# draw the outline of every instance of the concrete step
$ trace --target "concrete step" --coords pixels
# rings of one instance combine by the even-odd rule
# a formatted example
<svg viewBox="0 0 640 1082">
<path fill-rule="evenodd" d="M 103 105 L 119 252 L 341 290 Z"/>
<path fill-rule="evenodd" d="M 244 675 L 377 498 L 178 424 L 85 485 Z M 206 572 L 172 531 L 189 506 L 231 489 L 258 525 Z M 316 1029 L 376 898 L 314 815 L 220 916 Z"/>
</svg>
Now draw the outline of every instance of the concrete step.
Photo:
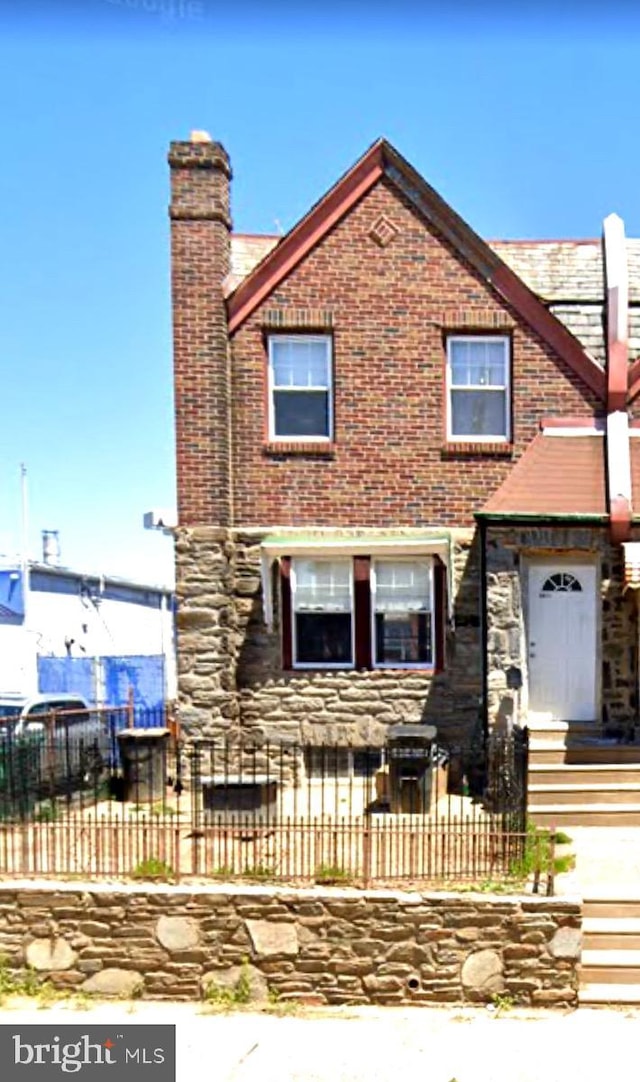
<svg viewBox="0 0 640 1082">
<path fill-rule="evenodd" d="M 618 922 L 640 920 L 640 891 L 636 888 L 625 890 L 616 887 L 615 894 L 605 890 L 601 892 L 592 889 L 584 896 L 582 910 L 584 923 L 596 919 L 605 919 Z"/>
<path fill-rule="evenodd" d="M 526 725 L 530 742 L 537 739 L 564 743 L 568 740 L 591 738 L 599 738 L 602 734 L 601 722 L 561 722 L 552 720 L 546 721 L 541 718 L 537 720 L 531 716 L 527 718 Z"/>
<path fill-rule="evenodd" d="M 529 818 L 540 827 L 555 827 L 563 829 L 573 826 L 611 827 L 640 826 L 640 803 L 617 804 L 603 803 L 580 803 L 573 804 L 559 803 L 535 804 L 531 803 L 529 807 Z"/>
<path fill-rule="evenodd" d="M 640 744 L 621 744 L 617 742 L 604 741 L 574 742 L 564 745 L 558 742 L 550 742 L 545 740 L 538 743 L 530 743 L 529 752 L 529 765 L 548 765 L 553 764 L 580 765 L 636 764 L 640 765 Z"/>
<path fill-rule="evenodd" d="M 640 918 L 629 917 L 625 918 L 611 917 L 585 917 L 583 921 L 583 950 L 618 951 L 640 951 Z"/>
<path fill-rule="evenodd" d="M 627 1005 L 640 1004 L 640 986 L 626 983 L 614 984 L 586 983 L 579 988 L 579 1001 L 581 1005 L 598 1004 Z"/>
<path fill-rule="evenodd" d="M 640 951 L 632 950 L 592 950 L 582 950 L 580 980 L 586 984 L 640 984 Z"/>
<path fill-rule="evenodd" d="M 640 763 L 632 764 L 622 762 L 603 765 L 599 763 L 577 764 L 559 763 L 529 764 L 529 783 L 538 786 L 551 786 L 559 782 L 564 786 L 586 784 L 590 786 L 599 785 L 607 786 L 636 785 L 640 788 Z"/>
<path fill-rule="evenodd" d="M 528 790 L 529 807 L 532 811 L 539 805 L 555 805 L 559 806 L 570 805 L 597 805 L 612 806 L 638 804 L 640 809 L 640 784 L 633 782 L 593 783 L 586 781 L 576 784 L 566 784 L 560 780 L 553 784 L 544 784 L 532 783 L 530 775 Z"/>
</svg>

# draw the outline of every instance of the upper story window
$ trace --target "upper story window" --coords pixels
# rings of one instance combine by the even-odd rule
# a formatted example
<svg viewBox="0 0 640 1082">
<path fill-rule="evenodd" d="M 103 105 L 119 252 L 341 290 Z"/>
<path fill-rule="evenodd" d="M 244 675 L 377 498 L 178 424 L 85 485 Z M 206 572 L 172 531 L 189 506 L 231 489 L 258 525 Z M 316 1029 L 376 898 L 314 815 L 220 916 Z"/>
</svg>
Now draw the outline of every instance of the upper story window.
<svg viewBox="0 0 640 1082">
<path fill-rule="evenodd" d="M 452 336 L 447 339 L 447 434 L 449 440 L 476 442 L 508 442 L 511 437 L 510 394 L 510 341 L 507 336 Z"/>
<path fill-rule="evenodd" d="M 331 440 L 332 433 L 332 338 L 326 335 L 271 335 L 268 340 L 269 366 L 269 439 L 274 440 Z"/>
</svg>

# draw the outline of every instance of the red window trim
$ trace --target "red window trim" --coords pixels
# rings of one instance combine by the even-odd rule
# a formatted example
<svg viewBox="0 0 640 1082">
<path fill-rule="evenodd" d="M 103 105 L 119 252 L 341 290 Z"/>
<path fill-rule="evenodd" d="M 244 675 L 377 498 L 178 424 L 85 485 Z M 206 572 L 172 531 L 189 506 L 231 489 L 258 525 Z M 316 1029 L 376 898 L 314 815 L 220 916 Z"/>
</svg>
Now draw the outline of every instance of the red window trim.
<svg viewBox="0 0 640 1082">
<path fill-rule="evenodd" d="M 370 578 L 371 558 L 364 556 L 355 556 L 353 560 L 354 594 L 355 657 L 355 668 L 368 670 L 372 668 L 371 599 Z"/>
<path fill-rule="evenodd" d="M 390 668 L 375 668 L 373 663 L 372 618 L 372 603 L 370 582 L 372 557 L 368 556 L 352 556 L 354 588 L 354 664 L 340 669 L 329 669 L 319 666 L 317 671 L 352 671 L 356 669 L 374 672 L 399 673 L 426 673 L 433 674 L 444 670 L 446 658 L 445 650 L 447 609 L 447 568 L 438 556 L 433 556 L 433 573 L 435 617 L 434 622 L 434 656 L 432 662 L 418 667 L 405 668 L 401 666 Z M 284 670 L 293 670 L 293 621 L 291 579 L 291 557 L 286 556 L 280 558 L 282 666 Z M 314 672 L 313 667 L 295 671 Z"/>
</svg>

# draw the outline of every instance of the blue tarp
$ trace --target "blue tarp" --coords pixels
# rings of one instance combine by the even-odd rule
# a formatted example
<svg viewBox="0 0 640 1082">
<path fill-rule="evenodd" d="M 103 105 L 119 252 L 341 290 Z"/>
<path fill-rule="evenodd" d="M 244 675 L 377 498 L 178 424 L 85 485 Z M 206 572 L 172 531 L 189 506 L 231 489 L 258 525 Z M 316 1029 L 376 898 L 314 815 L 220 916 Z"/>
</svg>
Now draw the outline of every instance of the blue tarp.
<svg viewBox="0 0 640 1082">
<path fill-rule="evenodd" d="M 40 693 L 68 693 L 80 695 L 93 705 L 95 699 L 94 661 L 90 658 L 54 657 L 38 656 L 38 684 Z"/>
<path fill-rule="evenodd" d="M 164 657 L 159 656 L 135 656 L 105 657 L 101 659 L 104 669 L 105 700 L 110 705 L 127 705 L 131 688 L 135 707 L 155 708 L 164 704 Z"/>
<path fill-rule="evenodd" d="M 129 703 L 130 689 L 132 689 L 134 708 L 139 709 L 161 709 L 164 704 L 165 676 L 163 655 L 147 656 L 128 656 L 89 658 L 38 656 L 38 671 L 39 691 L 43 693 L 68 692 L 82 695 L 93 705 L 97 704 L 98 689 L 102 687 L 104 692 L 98 705 L 125 706 Z"/>
</svg>

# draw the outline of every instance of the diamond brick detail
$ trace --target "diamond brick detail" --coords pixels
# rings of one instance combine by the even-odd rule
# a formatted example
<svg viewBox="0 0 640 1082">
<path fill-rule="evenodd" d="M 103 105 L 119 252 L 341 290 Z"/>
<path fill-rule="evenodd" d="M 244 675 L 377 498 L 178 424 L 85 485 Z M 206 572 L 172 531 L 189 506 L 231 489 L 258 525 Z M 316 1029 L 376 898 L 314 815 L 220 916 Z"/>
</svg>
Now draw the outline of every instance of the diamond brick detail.
<svg viewBox="0 0 640 1082">
<path fill-rule="evenodd" d="M 386 247 L 394 238 L 398 234 L 399 230 L 389 218 L 384 215 L 380 215 L 373 224 L 368 234 L 371 239 L 381 247 Z"/>
</svg>

